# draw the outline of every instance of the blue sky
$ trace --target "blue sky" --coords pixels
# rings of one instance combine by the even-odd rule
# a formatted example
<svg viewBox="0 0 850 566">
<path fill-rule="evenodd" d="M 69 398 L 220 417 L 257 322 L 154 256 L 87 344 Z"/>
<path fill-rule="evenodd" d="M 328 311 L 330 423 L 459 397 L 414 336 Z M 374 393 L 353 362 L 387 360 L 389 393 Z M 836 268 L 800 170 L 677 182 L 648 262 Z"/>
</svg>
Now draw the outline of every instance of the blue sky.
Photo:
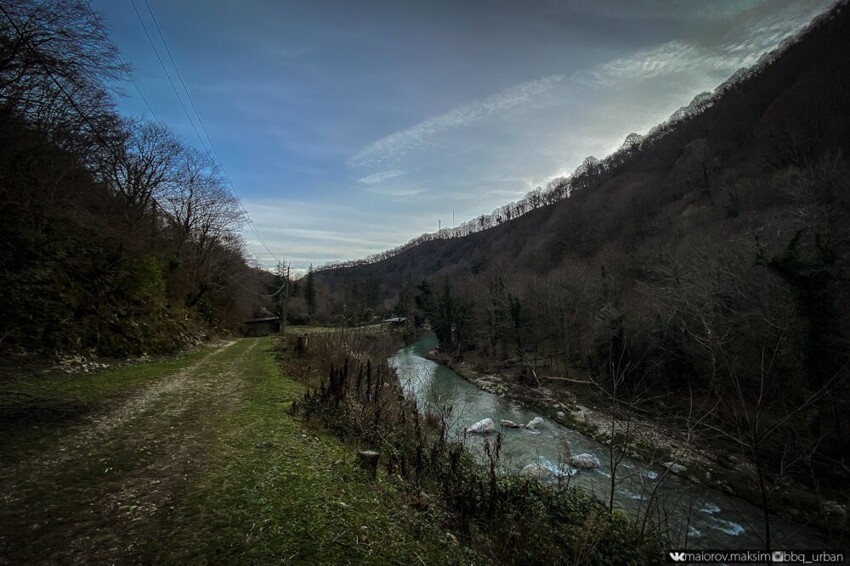
<svg viewBox="0 0 850 566">
<path fill-rule="evenodd" d="M 297 271 L 332 260 L 355 259 L 395 246 L 443 226 L 487 213 L 555 177 L 571 172 L 588 154 L 601 158 L 617 148 L 630 132 L 644 133 L 701 92 L 711 90 L 739 68 L 749 64 L 832 5 L 831 1 L 752 0 L 746 1 L 478 1 L 331 1 L 287 2 L 267 0 L 148 0 L 209 136 L 255 226 L 276 257 L 290 261 Z M 104 15 L 110 36 L 134 71 L 134 79 L 156 115 L 191 144 L 201 145 L 160 65 L 130 0 L 91 0 L 92 6 Z M 128 83 L 118 108 L 127 115 L 151 116 L 134 87 Z M 244 235 L 253 256 L 267 268 L 276 262 L 250 229 Z M 167 67 L 170 63 L 143 0 L 134 1 Z"/>
</svg>

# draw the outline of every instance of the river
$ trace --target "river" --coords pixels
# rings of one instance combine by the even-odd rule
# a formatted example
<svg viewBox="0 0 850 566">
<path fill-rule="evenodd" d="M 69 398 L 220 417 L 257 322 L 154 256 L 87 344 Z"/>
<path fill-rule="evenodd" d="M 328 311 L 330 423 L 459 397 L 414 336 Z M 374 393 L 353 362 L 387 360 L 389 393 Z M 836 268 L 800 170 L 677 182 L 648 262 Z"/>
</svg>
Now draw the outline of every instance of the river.
<svg viewBox="0 0 850 566">
<path fill-rule="evenodd" d="M 705 487 L 666 472 L 664 468 L 635 459 L 625 458 L 615 468 L 615 506 L 624 510 L 636 521 L 648 520 L 665 531 L 674 544 L 693 549 L 764 549 L 764 527 L 762 510 L 746 501 L 717 490 Z M 423 357 L 438 344 L 432 333 L 398 352 L 391 360 L 406 391 L 415 397 L 420 408 L 446 413 L 450 436 L 461 439 L 466 427 L 489 416 L 498 425 L 503 418 L 525 425 L 539 414 L 514 402 L 481 390 L 448 368 Z M 549 482 L 565 482 L 587 489 L 607 502 L 611 481 L 610 451 L 608 447 L 580 433 L 547 419 L 540 430 L 502 429 L 501 471 L 505 473 L 517 472 L 529 464 L 539 464 L 551 471 Z M 772 548 L 829 548 L 828 544 L 813 529 L 777 518 L 771 518 Z M 567 441 L 573 455 L 585 453 L 595 455 L 602 464 L 594 470 L 577 470 L 563 464 Z M 483 459 L 484 436 L 468 434 L 465 441 L 469 451 Z M 489 441 L 494 443 L 495 435 L 489 435 Z"/>
</svg>

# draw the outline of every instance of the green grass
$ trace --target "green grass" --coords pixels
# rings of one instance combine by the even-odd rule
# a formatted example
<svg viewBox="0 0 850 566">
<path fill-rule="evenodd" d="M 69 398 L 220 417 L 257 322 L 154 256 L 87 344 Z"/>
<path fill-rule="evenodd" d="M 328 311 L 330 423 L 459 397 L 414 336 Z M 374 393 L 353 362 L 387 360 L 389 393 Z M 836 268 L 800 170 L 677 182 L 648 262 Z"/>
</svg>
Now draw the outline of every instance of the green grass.
<svg viewBox="0 0 850 566">
<path fill-rule="evenodd" d="M 354 464 L 355 450 L 287 412 L 292 401 L 304 392 L 302 386 L 282 376 L 273 358 L 274 339 L 266 337 L 242 366 L 248 383 L 241 407 L 218 423 L 219 439 L 205 466 L 206 470 L 176 514 L 175 532 L 166 548 L 155 543 L 151 553 L 159 563 L 207 562 L 233 564 L 266 563 L 357 564 L 478 563 L 486 562 L 456 543 L 440 527 L 440 511 L 405 491 L 401 483 L 382 474 L 373 482 Z"/>
</svg>

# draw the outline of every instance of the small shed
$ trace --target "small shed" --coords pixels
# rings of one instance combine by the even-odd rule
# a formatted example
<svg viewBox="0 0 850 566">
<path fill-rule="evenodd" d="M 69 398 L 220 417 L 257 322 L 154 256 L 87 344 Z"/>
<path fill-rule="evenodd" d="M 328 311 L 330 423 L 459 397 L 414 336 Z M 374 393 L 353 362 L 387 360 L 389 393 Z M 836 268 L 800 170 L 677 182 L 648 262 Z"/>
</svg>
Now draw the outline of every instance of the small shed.
<svg viewBox="0 0 850 566">
<path fill-rule="evenodd" d="M 261 336 L 266 336 L 279 333 L 281 321 L 280 317 L 263 308 L 260 312 L 254 313 L 254 318 L 243 321 L 246 336 L 250 336 L 254 337 Z"/>
</svg>

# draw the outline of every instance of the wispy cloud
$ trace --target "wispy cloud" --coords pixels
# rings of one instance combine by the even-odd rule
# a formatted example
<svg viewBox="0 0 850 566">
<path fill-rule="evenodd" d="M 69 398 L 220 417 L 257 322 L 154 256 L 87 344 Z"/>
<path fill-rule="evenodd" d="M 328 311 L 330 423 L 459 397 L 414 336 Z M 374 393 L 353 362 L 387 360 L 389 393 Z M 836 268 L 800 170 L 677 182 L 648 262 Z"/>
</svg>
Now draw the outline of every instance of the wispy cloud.
<svg viewBox="0 0 850 566">
<path fill-rule="evenodd" d="M 671 41 L 636 53 L 629 56 L 613 60 L 586 73 L 579 74 L 575 78 L 578 82 L 586 85 L 609 86 L 623 81 L 648 80 L 661 76 L 689 72 L 698 69 L 702 72 L 725 71 L 754 63 L 757 56 L 749 49 L 734 50 L 733 46 L 725 46 L 713 47 L 677 41 Z"/>
<path fill-rule="evenodd" d="M 361 258 L 399 244 L 424 231 L 427 227 L 416 212 L 394 212 L 392 218 L 398 222 L 387 222 L 386 214 L 357 208 L 345 200 L 333 203 L 281 199 L 256 201 L 246 200 L 244 204 L 257 228 L 262 234 L 267 244 L 278 258 L 293 262 L 295 267 L 304 269 L 311 263 L 316 265 L 332 260 Z M 247 243 L 255 252 L 257 258 L 265 268 L 272 268 L 277 262 L 247 228 L 243 233 Z"/>
<path fill-rule="evenodd" d="M 616 59 L 573 77 L 578 82 L 585 85 L 608 86 L 624 81 L 643 80 L 680 73 L 705 72 L 725 72 L 754 64 L 761 53 L 775 48 L 785 39 L 801 28 L 813 16 L 808 10 L 799 10 L 794 13 L 782 12 L 775 14 L 737 37 L 727 37 L 714 45 L 676 40 L 657 45 L 637 52 L 628 56 Z"/>
<path fill-rule="evenodd" d="M 566 78 L 564 75 L 556 74 L 516 85 L 490 96 L 456 108 L 444 114 L 429 118 L 410 128 L 394 133 L 368 145 L 349 159 L 348 165 L 358 167 L 381 165 L 396 160 L 410 151 L 423 146 L 434 136 L 444 132 L 476 123 L 529 102 L 531 99 L 552 89 Z"/>
<path fill-rule="evenodd" d="M 579 82 L 594 84 L 609 85 L 623 80 L 648 79 L 683 68 L 697 54 L 694 46 L 678 41 L 672 41 L 667 43 L 637 52 L 629 56 L 613 60 L 589 71 L 585 74 L 579 74 L 575 77 Z"/>
<path fill-rule="evenodd" d="M 554 74 L 516 85 L 488 97 L 471 102 L 438 116 L 431 117 L 411 127 L 391 134 L 364 147 L 348 160 L 347 165 L 355 167 L 379 167 L 394 163 L 410 152 L 427 146 L 434 137 L 453 130 L 481 122 L 515 108 L 530 104 L 539 96 L 558 87 L 574 85 L 605 87 L 628 81 L 647 80 L 679 74 L 686 75 L 697 70 L 702 74 L 727 73 L 741 67 L 753 64 L 761 53 L 775 47 L 784 39 L 804 25 L 811 17 L 811 10 L 793 9 L 789 11 L 780 11 L 733 36 L 710 42 L 674 40 L 647 48 L 568 77 L 562 74 Z M 381 172 L 360 179 L 364 184 L 378 183 L 390 177 Z M 717 17 L 729 17 L 721 10 Z"/>
<path fill-rule="evenodd" d="M 387 180 L 404 175 L 404 171 L 393 169 L 394 170 L 381 171 L 358 179 L 359 183 L 370 185 L 381 183 Z"/>
<path fill-rule="evenodd" d="M 728 56 L 739 56 L 744 53 L 744 62 L 753 61 L 762 52 L 775 48 L 786 38 L 790 36 L 810 20 L 810 13 L 786 18 L 774 18 L 761 24 L 748 35 L 744 37 L 724 43 L 720 48 L 721 52 Z"/>
<path fill-rule="evenodd" d="M 365 190 L 371 193 L 384 196 L 397 197 L 413 196 L 425 192 L 424 189 L 400 188 L 382 188 L 373 187 L 365 189 Z"/>
<path fill-rule="evenodd" d="M 350 233 L 328 230 L 294 227 L 279 227 L 268 230 L 272 237 L 277 236 L 287 240 L 308 240 L 312 242 L 320 242 L 332 244 L 344 243 L 348 245 L 356 245 L 367 246 L 371 248 L 384 248 L 392 246 L 396 244 L 391 240 L 383 239 L 373 239 L 352 237 Z"/>
</svg>

